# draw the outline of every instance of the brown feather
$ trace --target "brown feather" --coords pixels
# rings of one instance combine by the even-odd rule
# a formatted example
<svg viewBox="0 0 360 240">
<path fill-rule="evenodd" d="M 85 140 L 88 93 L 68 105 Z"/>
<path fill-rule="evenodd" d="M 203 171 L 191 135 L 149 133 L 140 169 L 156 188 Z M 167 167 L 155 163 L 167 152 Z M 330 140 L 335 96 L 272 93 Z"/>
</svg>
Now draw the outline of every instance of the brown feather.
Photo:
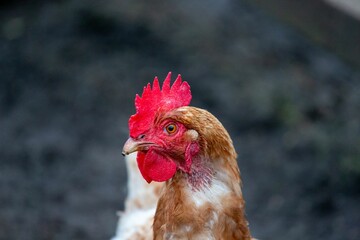
<svg viewBox="0 0 360 240">
<path fill-rule="evenodd" d="M 236 160 L 237 156 L 231 139 L 228 133 L 219 121 L 211 114 L 205 110 L 187 106 L 179 108 L 164 115 L 160 118 L 169 118 L 185 125 L 188 130 L 194 130 L 199 134 L 200 155 L 202 160 L 194 164 L 193 175 L 178 171 L 173 178 L 166 182 L 165 188 L 159 200 L 156 213 L 153 227 L 155 240 L 170 239 L 203 239 L 207 236 L 222 240 L 243 239 L 251 239 L 247 221 L 245 217 L 245 203 L 242 196 L 241 187 L 240 172 Z M 196 195 L 207 197 L 207 191 L 211 191 L 215 184 L 225 189 L 222 195 L 217 200 L 216 198 L 197 204 L 194 196 Z M 196 174 L 201 177 L 204 176 L 210 178 L 210 181 L 204 181 L 201 189 L 193 188 L 190 187 L 192 178 L 198 181 Z"/>
</svg>

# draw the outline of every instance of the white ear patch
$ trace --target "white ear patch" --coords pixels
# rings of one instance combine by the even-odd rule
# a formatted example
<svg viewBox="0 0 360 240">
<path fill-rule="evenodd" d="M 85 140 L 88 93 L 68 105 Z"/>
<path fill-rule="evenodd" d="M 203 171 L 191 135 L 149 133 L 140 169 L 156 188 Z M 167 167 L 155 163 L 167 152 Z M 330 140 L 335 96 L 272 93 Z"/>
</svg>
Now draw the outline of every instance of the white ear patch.
<svg viewBox="0 0 360 240">
<path fill-rule="evenodd" d="M 192 129 L 187 131 L 186 130 L 186 134 L 189 140 L 194 141 L 196 141 L 198 139 L 199 135 L 197 131 Z"/>
</svg>

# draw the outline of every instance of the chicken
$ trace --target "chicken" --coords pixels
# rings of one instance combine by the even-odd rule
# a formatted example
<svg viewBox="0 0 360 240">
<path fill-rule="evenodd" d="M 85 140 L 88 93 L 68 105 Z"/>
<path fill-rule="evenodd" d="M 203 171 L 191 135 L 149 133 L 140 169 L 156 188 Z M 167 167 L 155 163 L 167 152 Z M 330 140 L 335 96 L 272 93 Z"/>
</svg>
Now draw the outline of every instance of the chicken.
<svg viewBox="0 0 360 240">
<path fill-rule="evenodd" d="M 161 89 L 157 77 L 155 77 L 152 88 L 150 84 L 145 87 L 142 96 L 136 95 L 135 101 L 136 113 L 130 117 L 129 122 L 130 137 L 126 142 L 123 149 L 123 154 L 127 155 L 133 152 L 138 152 L 137 157 L 138 167 L 143 177 L 148 183 L 154 182 L 166 182 L 158 201 L 153 224 L 153 236 L 155 240 L 168 239 L 221 239 L 225 240 L 238 239 L 251 239 L 250 231 L 245 216 L 245 203 L 242 195 L 240 173 L 236 160 L 237 156 L 231 139 L 228 133 L 219 121 L 210 112 L 189 105 L 192 97 L 189 84 L 181 79 L 180 74 L 170 87 L 171 72 L 166 78 Z"/>
<path fill-rule="evenodd" d="M 136 153 L 133 153 L 125 158 L 128 175 L 128 195 L 125 204 L 125 212 L 119 212 L 119 220 L 116 234 L 111 240 L 153 240 L 153 233 L 152 226 L 156 209 L 156 207 L 164 182 L 156 182 L 148 185 L 142 177 L 138 169 L 136 161 Z"/>
</svg>

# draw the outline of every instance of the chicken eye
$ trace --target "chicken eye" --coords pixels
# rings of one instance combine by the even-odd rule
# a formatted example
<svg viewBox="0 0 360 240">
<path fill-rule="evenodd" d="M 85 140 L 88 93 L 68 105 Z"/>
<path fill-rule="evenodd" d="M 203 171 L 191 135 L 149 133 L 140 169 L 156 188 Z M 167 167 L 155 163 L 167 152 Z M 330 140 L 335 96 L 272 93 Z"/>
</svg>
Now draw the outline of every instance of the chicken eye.
<svg viewBox="0 0 360 240">
<path fill-rule="evenodd" d="M 165 127 L 165 131 L 169 134 L 172 134 L 176 132 L 177 128 L 178 127 L 174 124 L 170 124 Z"/>
</svg>

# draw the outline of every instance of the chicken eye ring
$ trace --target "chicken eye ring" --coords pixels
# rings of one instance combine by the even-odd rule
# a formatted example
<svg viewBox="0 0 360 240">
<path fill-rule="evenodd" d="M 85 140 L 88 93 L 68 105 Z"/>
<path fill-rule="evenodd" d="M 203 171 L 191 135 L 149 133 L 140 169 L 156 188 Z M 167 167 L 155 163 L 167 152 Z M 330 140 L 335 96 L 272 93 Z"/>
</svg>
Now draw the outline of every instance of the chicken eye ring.
<svg viewBox="0 0 360 240">
<path fill-rule="evenodd" d="M 174 134 L 177 130 L 177 128 L 176 124 L 172 123 L 170 124 L 169 124 L 163 129 L 167 132 L 166 133 L 170 134 Z"/>
</svg>

